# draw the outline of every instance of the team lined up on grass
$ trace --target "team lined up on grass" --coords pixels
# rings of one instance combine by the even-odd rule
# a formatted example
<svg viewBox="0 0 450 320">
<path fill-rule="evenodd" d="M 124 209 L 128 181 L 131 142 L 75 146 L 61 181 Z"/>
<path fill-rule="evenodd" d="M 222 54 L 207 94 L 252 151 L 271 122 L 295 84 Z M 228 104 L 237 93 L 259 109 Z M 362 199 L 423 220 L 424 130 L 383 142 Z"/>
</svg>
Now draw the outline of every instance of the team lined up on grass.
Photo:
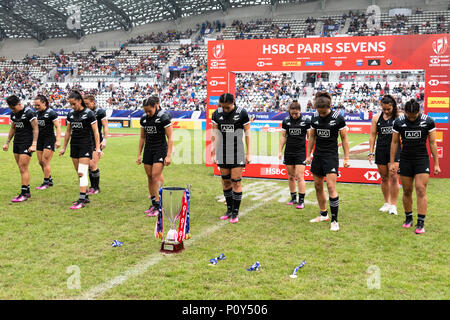
<svg viewBox="0 0 450 320">
<path fill-rule="evenodd" d="M 413 225 L 412 204 L 412 194 L 414 181 L 417 195 L 418 219 L 415 233 L 420 234 L 425 232 L 424 224 L 427 207 L 426 189 L 431 169 L 426 143 L 428 139 L 434 162 L 434 174 L 440 173 L 435 134 L 435 125 L 432 118 L 420 112 L 420 106 L 414 99 L 405 104 L 405 113 L 400 115 L 394 98 L 386 94 L 381 101 L 382 112 L 373 118 L 369 143 L 370 149 L 368 159 L 371 164 L 374 158 L 382 179 L 381 187 L 385 202 L 380 210 L 397 216 L 396 202 L 399 190 L 397 172 L 400 176 L 403 188 L 403 203 L 406 219 L 402 227 L 409 228 Z M 278 159 L 284 158 L 283 162 L 286 166 L 291 199 L 287 204 L 304 209 L 305 185 L 304 177 L 305 165 L 311 166 L 320 214 L 309 222 L 329 221 L 324 183 L 326 179 L 331 215 L 330 231 L 338 231 L 339 196 L 336 189 L 336 182 L 339 170 L 338 138 L 341 137 L 344 154 L 343 167 L 349 167 L 349 147 L 345 119 L 340 113 L 331 110 L 332 99 L 328 92 L 317 92 L 314 101 L 315 114 L 310 118 L 302 115 L 299 103 L 295 100 L 289 105 L 289 116 L 283 120 Z M 234 96 L 228 92 L 220 96 L 217 110 L 212 114 L 211 159 L 220 169 L 227 212 L 219 219 L 237 223 L 242 195 L 241 183 L 243 168 L 251 162 L 250 147 L 250 121 L 246 110 L 240 106 L 236 106 Z M 29 108 L 24 108 L 17 96 L 10 96 L 6 99 L 11 111 L 11 127 L 3 150 L 8 152 L 10 140 L 14 137 L 14 155 L 20 171 L 22 184 L 21 193 L 11 202 L 21 202 L 31 198 L 28 167 L 32 153 L 36 151 L 44 174 L 44 183 L 36 189 L 46 189 L 53 185 L 50 170 L 50 163 L 54 150 L 60 147 L 60 129 L 56 113 L 49 108 L 47 99 L 43 96 L 37 96 L 34 103 L 38 114 Z M 79 92 L 73 91 L 68 98 L 72 109 L 67 116 L 67 127 L 63 146 L 59 154 L 63 156 L 70 140 L 71 146 L 71 157 L 80 182 L 80 196 L 70 209 L 79 209 L 89 202 L 88 194 L 98 194 L 100 174 L 97 164 L 103 153 L 108 133 L 106 113 L 96 107 L 94 96 L 82 97 Z M 143 163 L 148 180 L 148 188 L 152 203 L 145 213 L 150 217 L 157 216 L 160 204 L 158 189 L 164 183 L 163 168 L 170 165 L 173 148 L 173 132 L 170 113 L 160 107 L 158 96 L 152 96 L 143 102 L 144 115 L 140 119 L 141 131 L 138 148 L 137 165 Z M 88 190 L 88 170 L 92 188 Z M 53 125 L 57 132 L 55 137 Z"/>
<path fill-rule="evenodd" d="M 7 103 L 11 110 L 11 126 L 6 143 L 3 147 L 3 151 L 8 151 L 10 142 L 14 136 L 13 152 L 21 175 L 22 187 L 19 195 L 13 198 L 12 202 L 22 202 L 31 197 L 28 166 L 33 152 L 37 151 L 38 160 L 44 174 L 44 182 L 35 189 L 44 190 L 54 185 L 51 175 L 50 163 L 55 149 L 60 148 L 61 130 L 56 112 L 50 108 L 46 97 L 39 95 L 35 98 L 34 103 L 37 113 L 30 108 L 23 106 L 19 98 L 13 95 L 6 99 Z M 67 116 L 67 128 L 65 134 L 64 143 L 58 155 L 63 156 L 69 143 L 71 147 L 70 155 L 79 178 L 80 186 L 80 195 L 78 200 L 73 203 L 71 209 L 79 209 L 89 202 L 88 194 L 95 194 L 99 192 L 99 171 L 97 167 L 97 163 L 102 154 L 101 149 L 106 148 L 107 124 L 106 113 L 96 107 L 94 97 L 88 95 L 86 102 L 79 92 L 73 90 L 68 99 L 72 109 Z M 88 170 L 92 186 L 88 191 Z M 104 137 L 100 131 L 104 128 Z M 101 126 L 97 126 L 97 122 L 101 123 Z M 56 136 L 53 128 L 56 127 Z"/>
</svg>

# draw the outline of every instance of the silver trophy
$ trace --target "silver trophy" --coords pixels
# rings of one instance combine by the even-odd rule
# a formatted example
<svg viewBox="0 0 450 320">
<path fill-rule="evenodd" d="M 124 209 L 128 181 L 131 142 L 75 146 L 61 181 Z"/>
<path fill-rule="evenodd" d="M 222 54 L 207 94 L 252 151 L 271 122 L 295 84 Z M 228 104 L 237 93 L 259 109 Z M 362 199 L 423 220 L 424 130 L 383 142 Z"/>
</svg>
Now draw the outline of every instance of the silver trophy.
<svg viewBox="0 0 450 320">
<path fill-rule="evenodd" d="M 171 253 L 181 252 L 184 248 L 183 241 L 178 241 L 178 231 L 175 225 L 182 215 L 183 210 L 187 210 L 183 207 L 183 203 L 185 192 L 189 190 L 181 187 L 165 187 L 160 189 L 160 198 L 162 199 L 161 204 L 160 202 L 162 215 L 169 221 L 170 228 L 162 242 L 161 249 L 162 252 Z M 179 225 L 185 223 L 186 218 L 180 220 Z M 177 227 L 180 229 L 180 226 Z"/>
</svg>

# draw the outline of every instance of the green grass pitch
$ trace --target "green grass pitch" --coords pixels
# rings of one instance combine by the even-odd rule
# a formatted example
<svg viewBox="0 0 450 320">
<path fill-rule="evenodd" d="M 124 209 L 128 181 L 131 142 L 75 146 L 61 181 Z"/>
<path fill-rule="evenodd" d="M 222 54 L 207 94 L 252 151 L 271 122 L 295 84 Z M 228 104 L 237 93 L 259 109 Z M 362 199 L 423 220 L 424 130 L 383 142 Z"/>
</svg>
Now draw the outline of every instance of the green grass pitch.
<svg viewBox="0 0 450 320">
<path fill-rule="evenodd" d="M 185 242 L 186 250 L 180 254 L 167 256 L 159 253 L 160 243 L 153 235 L 156 218 L 147 218 L 143 212 L 149 207 L 148 193 L 144 168 L 135 164 L 139 135 L 109 138 L 104 158 L 100 162 L 102 193 L 91 196 L 91 203 L 84 209 L 74 212 L 68 209 L 78 195 L 77 177 L 68 152 L 61 158 L 55 155 L 52 162 L 52 175 L 56 186 L 44 191 L 34 190 L 42 182 L 42 173 L 34 154 L 30 165 L 32 198 L 24 203 L 14 204 L 9 202 L 20 191 L 20 176 L 11 151 L 0 153 L 0 299 L 251 299 L 450 299 L 449 239 L 450 211 L 449 197 L 450 179 L 431 179 L 428 188 L 429 207 L 423 236 L 401 227 L 404 219 L 400 190 L 399 215 L 393 216 L 377 211 L 383 203 L 380 186 L 348 184 L 338 184 L 340 203 L 339 219 L 341 228 L 339 232 L 330 232 L 328 223 L 310 224 L 309 220 L 319 214 L 312 183 L 307 183 L 307 206 L 302 211 L 283 204 L 290 197 L 286 181 L 243 179 L 244 195 L 239 223 L 235 225 L 218 220 L 226 208 L 215 199 L 221 192 L 220 178 L 212 176 L 212 169 L 200 164 L 184 164 L 174 157 L 174 163 L 164 170 L 165 186 L 184 186 L 192 183 L 191 216 L 192 239 Z M 223 252 L 227 258 L 214 266 L 209 266 L 209 259 L 216 257 Z M 298 279 L 288 277 L 304 259 L 307 265 L 298 271 Z M 179 131 L 175 130 L 176 150 L 188 140 L 179 138 Z M 245 271 L 257 260 L 262 266 L 258 272 Z M 355 143 L 367 141 L 367 136 L 355 135 L 349 139 Z M 139 133 L 134 129 L 111 129 L 113 133 Z M 114 249 L 111 244 L 116 238 L 125 244 Z M 0 126 L 0 133 L 8 132 L 8 126 Z M 0 139 L 2 146 L 7 138 L 3 135 Z M 272 149 L 277 151 L 277 137 Z M 191 141 L 192 154 L 196 145 Z M 417 212 L 414 205 L 415 222 Z"/>
</svg>

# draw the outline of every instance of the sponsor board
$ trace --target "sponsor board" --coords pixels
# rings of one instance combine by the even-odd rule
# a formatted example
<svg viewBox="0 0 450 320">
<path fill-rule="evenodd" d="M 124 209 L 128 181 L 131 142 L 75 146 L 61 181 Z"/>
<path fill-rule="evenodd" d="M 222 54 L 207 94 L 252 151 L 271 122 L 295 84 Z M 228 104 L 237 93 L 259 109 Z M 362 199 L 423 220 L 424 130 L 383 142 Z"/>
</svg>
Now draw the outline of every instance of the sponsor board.
<svg viewBox="0 0 450 320">
<path fill-rule="evenodd" d="M 298 67 L 302 65 L 301 62 L 302 61 L 282 61 L 282 66 L 285 67 Z"/>
<path fill-rule="evenodd" d="M 439 158 L 443 158 L 444 156 L 444 148 L 442 147 L 437 147 L 438 157 Z"/>
<path fill-rule="evenodd" d="M 429 112 L 428 115 L 429 116 L 436 122 L 434 123 L 449 123 L 449 113 L 443 113 Z"/>
<path fill-rule="evenodd" d="M 306 61 L 305 64 L 305 66 L 324 66 L 324 61 Z"/>
<path fill-rule="evenodd" d="M 436 134 L 436 142 L 442 143 L 443 141 L 443 133 L 442 131 L 438 131 L 437 129 Z"/>
<path fill-rule="evenodd" d="M 209 99 L 209 105 L 218 105 L 220 96 L 210 96 Z"/>
<path fill-rule="evenodd" d="M 9 117 L 0 117 L 0 124 L 6 125 L 10 124 L 10 120 Z"/>
<path fill-rule="evenodd" d="M 428 97 L 427 100 L 427 107 L 430 108 L 449 108 L 450 106 L 450 98 L 448 97 Z"/>
</svg>

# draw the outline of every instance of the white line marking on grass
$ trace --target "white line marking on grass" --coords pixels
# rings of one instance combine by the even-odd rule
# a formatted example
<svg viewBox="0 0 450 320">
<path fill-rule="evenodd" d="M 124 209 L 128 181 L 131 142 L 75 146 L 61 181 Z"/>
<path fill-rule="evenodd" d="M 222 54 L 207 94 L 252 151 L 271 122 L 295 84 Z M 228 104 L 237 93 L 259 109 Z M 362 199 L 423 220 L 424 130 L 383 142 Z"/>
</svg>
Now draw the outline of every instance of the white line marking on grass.
<svg viewBox="0 0 450 320">
<path fill-rule="evenodd" d="M 109 290 L 122 284 L 130 278 L 143 274 L 152 266 L 160 262 L 164 256 L 159 252 L 149 256 L 141 262 L 129 268 L 120 275 L 90 289 L 86 293 L 74 299 L 88 300 L 95 299 L 105 293 Z M 267 202 L 272 200 L 276 200 L 278 195 L 276 193 L 281 187 L 272 182 L 265 182 L 261 181 L 246 185 L 242 188 L 244 192 L 243 197 L 248 197 L 256 192 L 258 196 L 263 195 L 262 199 L 253 205 L 245 209 L 239 213 L 240 218 L 248 213 L 262 206 Z M 190 240 L 185 242 L 185 247 L 189 247 L 196 241 L 206 237 L 230 223 L 226 221 L 222 221 L 210 227 L 209 227 L 200 234 L 192 236 Z M 245 194 L 245 190 L 252 190 L 253 192 L 248 192 L 248 195 Z"/>
</svg>

